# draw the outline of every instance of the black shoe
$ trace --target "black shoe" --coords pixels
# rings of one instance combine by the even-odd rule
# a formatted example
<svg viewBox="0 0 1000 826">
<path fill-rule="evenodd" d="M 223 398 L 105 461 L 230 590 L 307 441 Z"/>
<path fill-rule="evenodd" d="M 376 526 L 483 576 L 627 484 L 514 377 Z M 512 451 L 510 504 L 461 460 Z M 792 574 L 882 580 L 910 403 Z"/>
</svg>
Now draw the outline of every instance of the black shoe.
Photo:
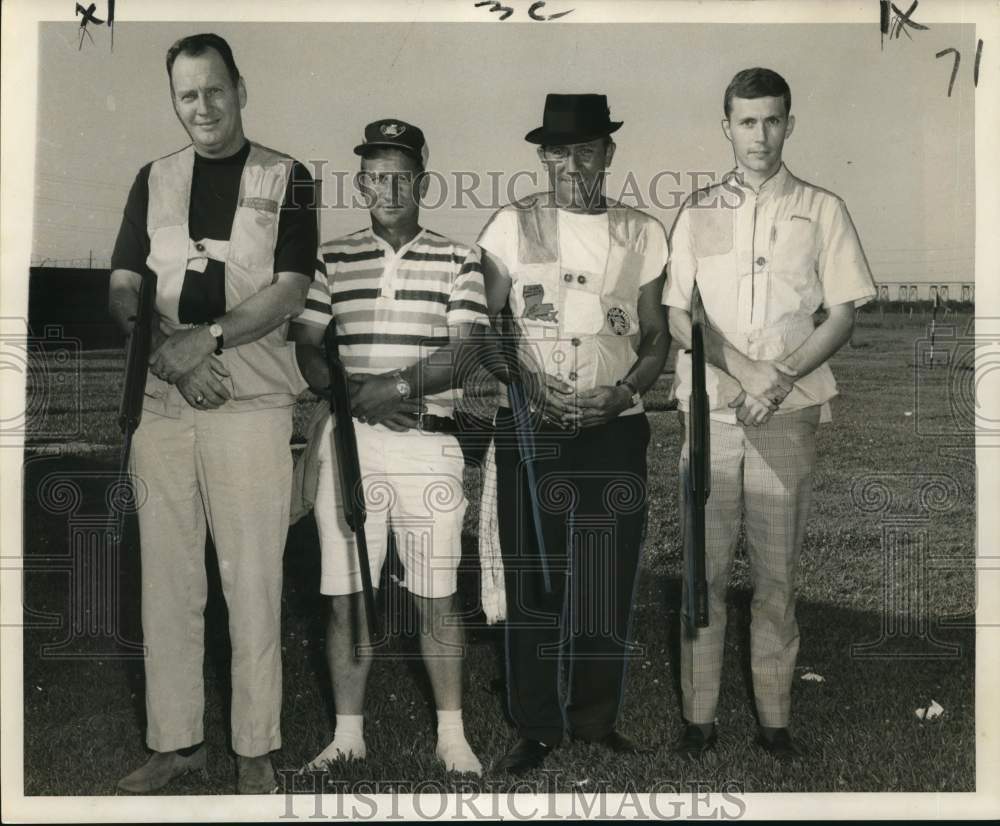
<svg viewBox="0 0 1000 826">
<path fill-rule="evenodd" d="M 554 746 L 540 741 L 526 738 L 520 738 L 496 765 L 495 769 L 515 775 L 521 775 L 533 769 L 540 767 L 549 753 L 553 750 Z"/>
<path fill-rule="evenodd" d="M 713 726 L 711 733 L 707 735 L 703 732 L 702 728 L 694 724 L 687 724 L 681 737 L 673 748 L 674 752 L 696 760 L 701 758 L 704 754 L 716 747 L 717 741 L 717 729 Z"/>
<path fill-rule="evenodd" d="M 587 742 L 602 746 L 617 754 L 634 754 L 641 753 L 643 750 L 634 740 L 614 730 L 603 737 L 596 740 L 583 740 Z"/>
<path fill-rule="evenodd" d="M 757 742 L 759 746 L 780 762 L 787 762 L 805 756 L 805 752 L 793 739 L 787 728 L 778 728 L 771 736 L 765 736 L 763 732 L 759 733 Z"/>
</svg>

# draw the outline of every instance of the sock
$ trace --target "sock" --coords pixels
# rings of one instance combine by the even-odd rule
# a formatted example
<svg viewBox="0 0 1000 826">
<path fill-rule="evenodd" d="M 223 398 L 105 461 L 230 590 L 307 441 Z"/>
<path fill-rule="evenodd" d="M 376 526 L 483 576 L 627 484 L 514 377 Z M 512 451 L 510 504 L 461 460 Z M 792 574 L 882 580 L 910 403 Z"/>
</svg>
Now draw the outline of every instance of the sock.
<svg viewBox="0 0 1000 826">
<path fill-rule="evenodd" d="M 181 748 L 176 750 L 178 754 L 184 757 L 189 757 L 192 755 L 202 747 L 203 743 L 200 742 L 189 747 Z"/>
<path fill-rule="evenodd" d="M 342 736 L 347 738 L 363 740 L 363 722 L 364 718 L 362 714 L 355 714 L 348 715 L 336 714 L 336 720 L 335 739 Z"/>
<path fill-rule="evenodd" d="M 470 747 L 465 737 L 461 709 L 456 710 L 438 710 L 437 743 L 436 754 L 444 763 L 447 771 L 466 772 L 482 774 L 482 765 Z"/>
<path fill-rule="evenodd" d="M 321 769 L 325 763 L 337 760 L 352 759 L 364 759 L 367 755 L 366 745 L 363 736 L 363 715 L 345 715 L 337 714 L 335 734 L 334 738 L 326 748 L 309 762 L 309 768 L 316 769 Z"/>
</svg>

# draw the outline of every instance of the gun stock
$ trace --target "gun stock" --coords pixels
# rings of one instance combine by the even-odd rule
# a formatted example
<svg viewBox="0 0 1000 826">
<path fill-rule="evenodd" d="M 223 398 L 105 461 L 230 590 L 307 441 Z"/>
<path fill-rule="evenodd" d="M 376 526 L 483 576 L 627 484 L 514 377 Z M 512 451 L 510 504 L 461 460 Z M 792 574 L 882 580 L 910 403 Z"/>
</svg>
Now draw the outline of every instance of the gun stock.
<svg viewBox="0 0 1000 826">
<path fill-rule="evenodd" d="M 381 636 L 374 595 L 365 528 L 366 508 L 354 421 L 351 412 L 350 390 L 347 374 L 340 359 L 335 328 L 335 321 L 331 320 L 325 332 L 324 339 L 330 378 L 330 403 L 334 424 L 332 438 L 337 461 L 343 513 L 345 520 L 355 535 L 362 582 L 363 597 L 370 642 L 374 643 Z"/>
</svg>

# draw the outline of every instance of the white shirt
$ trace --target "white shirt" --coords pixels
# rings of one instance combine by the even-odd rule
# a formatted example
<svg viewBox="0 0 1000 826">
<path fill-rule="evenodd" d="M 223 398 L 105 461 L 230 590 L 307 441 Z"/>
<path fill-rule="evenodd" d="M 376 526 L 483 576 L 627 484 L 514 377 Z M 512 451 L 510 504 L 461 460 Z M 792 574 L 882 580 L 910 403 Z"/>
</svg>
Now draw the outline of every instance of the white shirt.
<svg viewBox="0 0 1000 826">
<path fill-rule="evenodd" d="M 857 308 L 875 296 L 876 290 L 860 241 L 843 201 L 834 194 L 797 179 L 783 166 L 755 191 L 732 172 L 685 204 L 671 232 L 668 274 L 662 303 L 689 311 L 696 279 L 708 321 L 732 346 L 752 359 L 780 359 L 796 349 L 813 332 L 812 314 L 821 307 L 852 302 Z M 827 401 L 838 392 L 828 363 L 799 379 L 777 412 L 782 413 L 817 404 L 823 405 L 823 421 L 830 419 Z M 705 376 L 714 418 L 735 423 L 737 414 L 728 405 L 742 390 L 734 378 L 710 364 Z M 690 393 L 690 355 L 679 351 L 674 389 L 680 407 L 686 410 Z"/>
</svg>

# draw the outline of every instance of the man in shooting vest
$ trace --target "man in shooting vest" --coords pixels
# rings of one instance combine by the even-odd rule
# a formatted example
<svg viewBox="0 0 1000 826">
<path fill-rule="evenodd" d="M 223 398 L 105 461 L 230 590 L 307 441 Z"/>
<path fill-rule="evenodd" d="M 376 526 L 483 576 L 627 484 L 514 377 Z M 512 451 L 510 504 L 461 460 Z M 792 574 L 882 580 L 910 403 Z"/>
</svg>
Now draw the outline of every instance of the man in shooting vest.
<svg viewBox="0 0 1000 826">
<path fill-rule="evenodd" d="M 294 346 L 286 341 L 288 321 L 302 310 L 314 267 L 318 238 L 312 177 L 292 158 L 246 140 L 240 116 L 248 95 L 228 44 L 214 33 L 183 37 L 168 50 L 166 64 L 174 110 L 192 143 L 141 168 L 130 193 L 112 259 L 109 309 L 127 333 L 136 311 L 140 279 L 149 272 L 157 276 L 156 313 L 143 419 L 133 442 L 131 472 L 149 495 L 138 511 L 142 551 L 142 622 L 145 645 L 147 744 L 155 754 L 118 784 L 128 792 L 153 792 L 184 772 L 205 769 L 203 682 L 206 530 L 211 532 L 228 609 L 232 652 L 232 745 L 236 753 L 239 793 L 267 793 L 276 787 L 269 752 L 280 747 L 281 661 L 279 640 L 283 550 L 287 531 L 292 465 L 289 446 L 294 402 L 307 385 L 297 367 Z"/>
<path fill-rule="evenodd" d="M 691 195 L 672 228 L 669 271 L 663 301 L 667 305 L 671 332 L 684 347 L 690 347 L 692 302 L 699 293 L 705 314 L 706 385 L 710 406 L 710 492 L 705 511 L 709 626 L 681 637 L 681 681 L 685 727 L 676 750 L 696 759 L 716 744 L 715 724 L 726 622 L 726 591 L 742 518 L 745 526 L 754 592 L 751 613 L 751 662 L 761 748 L 781 761 L 793 759 L 803 752 L 790 735 L 791 685 L 799 638 L 795 615 L 794 576 L 809 508 L 817 426 L 830 418 L 828 401 L 838 392 L 827 361 L 851 336 L 855 309 L 875 296 L 875 288 L 858 236 L 841 198 L 794 177 L 782 163 L 783 144 L 794 128 L 789 87 L 780 74 L 756 67 L 737 73 L 725 92 L 723 129 L 733 148 L 737 166 L 718 183 Z M 691 392 L 691 355 L 679 351 L 674 391 L 683 412 Z M 817 327 L 812 315 L 822 307 L 827 316 Z M 689 453 L 686 439 L 681 464 Z"/>
<path fill-rule="evenodd" d="M 543 124 L 525 137 L 537 146 L 551 188 L 500 209 L 480 234 L 489 311 L 495 317 L 508 306 L 516 327 L 520 375 L 532 400 L 533 467 L 525 467 L 514 412 L 502 406 L 497 415 L 495 445 L 497 512 L 506 591 L 508 704 L 519 738 L 497 767 L 517 775 L 539 766 L 568 730 L 573 737 L 625 753 L 637 751 L 637 744 L 615 730 L 622 695 L 630 616 L 646 517 L 646 451 L 650 433 L 640 397 L 660 376 L 669 348 L 669 334 L 660 301 L 667 250 L 665 230 L 653 217 L 604 197 L 604 177 L 616 149 L 611 136 L 623 123 L 611 121 L 605 95 L 551 94 L 546 97 Z M 568 698 L 560 698 L 560 669 L 566 663 L 570 669 Z"/>
</svg>

